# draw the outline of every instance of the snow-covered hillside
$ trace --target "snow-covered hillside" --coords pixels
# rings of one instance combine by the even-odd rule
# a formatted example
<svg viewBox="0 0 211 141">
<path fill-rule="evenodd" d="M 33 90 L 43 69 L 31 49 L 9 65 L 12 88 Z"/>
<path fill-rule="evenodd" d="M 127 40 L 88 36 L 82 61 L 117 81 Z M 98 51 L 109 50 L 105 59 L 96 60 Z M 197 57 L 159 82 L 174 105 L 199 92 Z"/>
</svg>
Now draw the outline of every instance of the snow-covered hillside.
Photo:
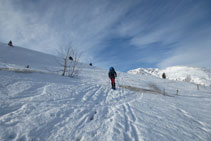
<svg viewBox="0 0 211 141">
<path fill-rule="evenodd" d="M 128 71 L 128 73 L 133 74 L 150 75 L 156 76 L 160 78 L 161 78 L 162 74 L 165 73 L 167 77 L 167 79 L 173 80 L 184 81 L 188 81 L 193 83 L 207 86 L 211 86 L 211 71 L 207 69 L 203 68 L 192 67 L 182 66 L 172 66 L 174 67 L 169 67 L 165 69 L 159 70 L 161 69 L 153 68 L 146 69 L 144 68 L 140 68 Z"/>
<path fill-rule="evenodd" d="M 117 86 L 117 90 L 112 90 L 110 84 L 107 74 L 107 70 L 100 69 L 84 65 L 82 66 L 80 76 L 73 78 L 60 76 L 52 71 L 47 72 L 49 68 L 54 69 L 59 67 L 52 59 L 56 57 L 16 47 L 11 48 L 4 44 L 0 44 L 0 61 L 2 65 L 0 67 L 0 140 L 5 141 L 11 140 L 24 141 L 55 141 L 115 141 L 168 140 L 211 140 L 211 88 L 203 86 L 198 91 L 195 84 L 184 82 L 166 80 L 150 75 L 134 75 L 118 72 L 118 76 L 116 80 Z M 28 72 L 25 68 L 26 63 L 32 66 Z M 30 61 L 25 54 L 29 54 Z M 22 72 L 16 70 L 22 68 Z M 12 69 L 5 69 L 8 67 Z"/>
<path fill-rule="evenodd" d="M 26 67 L 28 64 L 30 68 L 39 68 L 44 69 L 47 67 L 53 67 L 58 66 L 58 58 L 54 56 L 47 54 L 35 51 L 30 50 L 25 48 L 14 46 L 16 47 L 11 47 L 6 44 L 0 43 L 0 65 L 6 67 L 7 65 L 14 66 Z"/>
</svg>

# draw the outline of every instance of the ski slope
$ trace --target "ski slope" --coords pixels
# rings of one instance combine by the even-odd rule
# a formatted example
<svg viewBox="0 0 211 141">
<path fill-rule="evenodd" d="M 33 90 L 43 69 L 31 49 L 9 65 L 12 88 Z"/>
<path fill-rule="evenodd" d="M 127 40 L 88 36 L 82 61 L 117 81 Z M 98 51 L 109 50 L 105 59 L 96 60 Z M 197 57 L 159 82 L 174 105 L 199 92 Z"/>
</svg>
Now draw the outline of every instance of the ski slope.
<svg viewBox="0 0 211 141">
<path fill-rule="evenodd" d="M 119 141 L 164 140 L 211 140 L 211 88 L 203 86 L 198 90 L 195 84 L 185 82 L 181 82 L 170 80 L 164 80 L 153 76 L 139 75 L 134 75 L 118 72 L 117 83 L 117 90 L 111 90 L 106 70 L 88 66 L 84 64 L 78 77 L 73 78 L 63 77 L 50 70 L 60 67 L 51 65 L 55 62 L 45 63 L 52 60 L 52 56 L 36 54 L 37 58 L 46 60 L 39 63 L 31 62 L 25 56 L 23 61 L 19 55 L 24 56 L 24 53 L 33 54 L 33 50 L 22 53 L 21 48 L 15 47 L 19 54 L 11 54 L 11 52 L 5 44 L 0 47 L 0 55 L 4 49 L 4 58 L 6 59 L 10 56 L 16 57 L 16 61 L 10 62 L 8 58 L 7 63 L 0 59 L 1 63 L 0 70 L 0 140 L 20 140 L 18 141 L 45 140 L 50 141 L 54 140 L 63 141 Z M 25 68 L 25 64 L 30 64 L 30 66 L 35 66 L 28 69 Z"/>
</svg>

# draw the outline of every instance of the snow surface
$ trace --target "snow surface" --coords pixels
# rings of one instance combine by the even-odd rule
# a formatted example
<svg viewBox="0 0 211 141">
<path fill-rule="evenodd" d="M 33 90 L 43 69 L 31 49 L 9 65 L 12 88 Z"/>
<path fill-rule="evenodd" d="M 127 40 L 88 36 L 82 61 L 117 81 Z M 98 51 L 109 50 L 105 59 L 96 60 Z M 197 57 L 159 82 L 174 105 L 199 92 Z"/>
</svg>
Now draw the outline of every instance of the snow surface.
<svg viewBox="0 0 211 141">
<path fill-rule="evenodd" d="M 149 75 L 153 75 L 158 77 L 161 78 L 163 73 L 165 73 L 167 77 L 167 79 L 173 80 L 184 81 L 188 81 L 196 84 L 208 86 L 211 86 L 211 71 L 207 69 L 203 68 L 192 67 L 182 66 L 172 66 L 174 67 L 169 67 L 165 69 L 161 70 L 157 68 L 150 68 L 144 69 L 146 68 L 140 68 L 128 71 L 128 73 L 133 74 Z M 186 79 L 188 78 L 189 80 Z"/>
<path fill-rule="evenodd" d="M 126 73 L 118 72 L 117 82 L 117 90 L 111 90 L 110 83 L 107 74 L 107 70 L 91 67 L 87 65 L 83 65 L 79 76 L 74 78 L 63 77 L 52 71 L 59 67 L 53 60 L 54 57 L 16 47 L 11 48 L 4 44 L 0 44 L 0 63 L 1 61 L 0 70 L 0 140 L 37 141 L 41 141 L 45 140 L 50 141 L 54 140 L 63 141 L 116 141 L 163 140 L 211 140 L 211 87 L 201 86 L 198 91 L 195 84 L 184 82 L 169 80 L 164 80 L 151 75 L 133 75 Z M 30 69 L 25 68 L 26 65 L 31 65 Z M 14 56 L 15 60 L 9 58 Z M 33 59 L 33 53 L 36 58 Z"/>
</svg>

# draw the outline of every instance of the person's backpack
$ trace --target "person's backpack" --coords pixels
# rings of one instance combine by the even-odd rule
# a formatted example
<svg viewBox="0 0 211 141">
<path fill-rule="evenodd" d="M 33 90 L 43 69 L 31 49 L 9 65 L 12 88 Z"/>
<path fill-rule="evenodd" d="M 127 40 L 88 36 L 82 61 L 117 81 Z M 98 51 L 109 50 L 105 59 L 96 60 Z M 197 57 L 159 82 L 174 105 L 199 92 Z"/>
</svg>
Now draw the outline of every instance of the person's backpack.
<svg viewBox="0 0 211 141">
<path fill-rule="evenodd" d="M 109 70 L 109 77 L 111 78 L 115 78 L 117 75 L 114 68 L 112 67 L 110 67 Z"/>
</svg>

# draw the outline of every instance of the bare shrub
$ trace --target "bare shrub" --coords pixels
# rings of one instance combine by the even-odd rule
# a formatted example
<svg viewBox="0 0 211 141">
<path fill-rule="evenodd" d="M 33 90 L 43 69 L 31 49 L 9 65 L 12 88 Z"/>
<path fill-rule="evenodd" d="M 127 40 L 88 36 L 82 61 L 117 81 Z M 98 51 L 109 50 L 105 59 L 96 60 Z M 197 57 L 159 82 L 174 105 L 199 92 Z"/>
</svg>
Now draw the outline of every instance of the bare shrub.
<svg viewBox="0 0 211 141">
<path fill-rule="evenodd" d="M 189 75 L 187 75 L 184 81 L 189 82 L 191 82 L 191 76 Z"/>
<path fill-rule="evenodd" d="M 166 79 L 166 74 L 164 72 L 162 75 L 163 80 L 164 79 Z"/>
<path fill-rule="evenodd" d="M 155 84 L 154 83 L 150 83 L 148 84 L 155 92 L 163 94 L 161 93 L 163 93 L 161 89 Z"/>
<path fill-rule="evenodd" d="M 14 47 L 13 46 L 13 44 L 11 40 L 10 40 L 8 44 L 8 46 Z"/>
<path fill-rule="evenodd" d="M 63 60 L 62 64 L 61 62 L 59 63 L 62 68 L 63 68 L 62 71 L 62 76 L 66 76 L 73 77 L 78 76 L 80 71 L 80 66 L 79 62 L 80 56 L 81 55 L 74 47 L 73 49 L 71 45 L 68 46 L 63 48 L 59 48 L 61 49 L 58 51 L 59 58 L 60 56 Z"/>
</svg>

